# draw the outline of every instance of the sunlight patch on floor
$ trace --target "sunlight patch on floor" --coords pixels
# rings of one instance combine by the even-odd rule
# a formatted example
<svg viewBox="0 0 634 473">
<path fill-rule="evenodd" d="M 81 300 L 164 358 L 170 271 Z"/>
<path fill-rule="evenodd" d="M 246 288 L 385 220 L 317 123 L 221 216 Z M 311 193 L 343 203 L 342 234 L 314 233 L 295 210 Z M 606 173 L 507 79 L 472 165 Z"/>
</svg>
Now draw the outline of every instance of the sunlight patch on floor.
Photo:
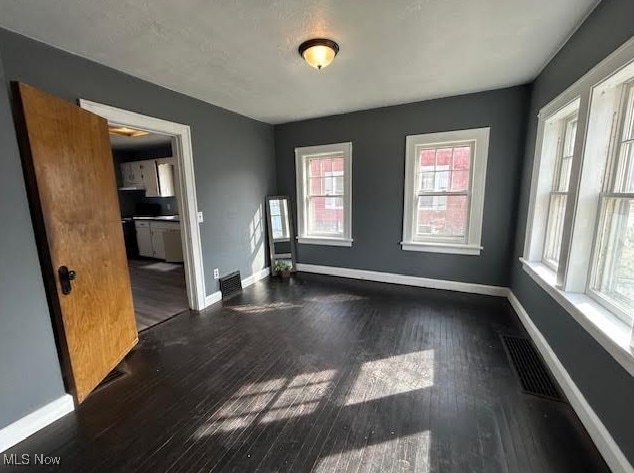
<svg viewBox="0 0 634 473">
<path fill-rule="evenodd" d="M 270 302 L 272 303 L 260 304 L 249 304 L 237 306 L 227 307 L 231 310 L 236 311 L 241 313 L 252 314 L 263 313 L 281 310 L 286 310 L 296 308 L 301 308 L 301 305 L 293 304 L 285 302 Z"/>
<path fill-rule="evenodd" d="M 242 387 L 218 409 L 214 413 L 209 420 L 199 427 L 193 437 L 199 439 L 220 432 L 226 432 L 246 428 L 255 424 L 265 424 L 292 418 L 297 418 L 311 414 L 317 409 L 322 398 L 330 393 L 337 370 L 324 370 L 319 372 L 307 373 L 288 378 L 279 378 L 251 384 Z"/>
<path fill-rule="evenodd" d="M 333 294 L 329 295 L 317 296 L 307 299 L 307 301 L 311 302 L 322 303 L 333 303 L 352 302 L 366 299 L 366 297 L 350 294 L 341 293 L 339 294 Z"/>
<path fill-rule="evenodd" d="M 325 457 L 319 460 L 316 466 L 312 471 L 316 473 L 327 473 L 341 471 L 355 471 L 371 473 L 395 472 L 404 473 L 426 473 L 430 471 L 429 465 L 430 451 L 430 431 L 423 431 L 417 433 L 401 436 L 396 436 L 389 440 L 372 444 L 372 438 L 369 432 L 366 438 L 367 444 L 360 448 L 342 451 Z M 415 452 L 413 456 L 411 452 Z"/>
<path fill-rule="evenodd" d="M 434 350 L 426 350 L 384 358 L 363 363 L 354 385 L 345 400 L 344 405 L 351 405 L 431 387 L 434 383 Z M 368 394 L 368 386 L 377 386 L 372 392 Z"/>
</svg>

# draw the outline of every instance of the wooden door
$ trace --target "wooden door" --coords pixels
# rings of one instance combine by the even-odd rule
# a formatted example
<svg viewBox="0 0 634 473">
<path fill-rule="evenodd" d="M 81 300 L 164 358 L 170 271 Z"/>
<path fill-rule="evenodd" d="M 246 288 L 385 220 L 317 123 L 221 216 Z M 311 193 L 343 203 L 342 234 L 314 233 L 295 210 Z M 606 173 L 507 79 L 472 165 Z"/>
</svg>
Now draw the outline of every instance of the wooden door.
<svg viewBox="0 0 634 473">
<path fill-rule="evenodd" d="M 67 102 L 24 84 L 14 84 L 16 106 L 16 121 L 44 276 L 57 331 L 66 382 L 77 402 L 81 402 L 127 354 L 138 341 L 116 186 L 114 167 L 106 120 Z"/>
</svg>

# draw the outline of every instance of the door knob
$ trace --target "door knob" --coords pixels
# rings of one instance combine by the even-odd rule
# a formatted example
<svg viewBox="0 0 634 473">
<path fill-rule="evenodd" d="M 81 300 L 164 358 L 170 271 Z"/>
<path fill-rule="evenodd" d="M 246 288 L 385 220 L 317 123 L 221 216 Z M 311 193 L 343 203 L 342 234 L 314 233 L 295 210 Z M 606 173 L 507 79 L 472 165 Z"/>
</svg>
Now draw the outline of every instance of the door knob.
<svg viewBox="0 0 634 473">
<path fill-rule="evenodd" d="M 67 266 L 60 266 L 58 269 L 58 273 L 62 294 L 67 295 L 71 293 L 72 287 L 72 281 L 76 279 L 76 273 L 74 270 L 70 270 Z"/>
</svg>

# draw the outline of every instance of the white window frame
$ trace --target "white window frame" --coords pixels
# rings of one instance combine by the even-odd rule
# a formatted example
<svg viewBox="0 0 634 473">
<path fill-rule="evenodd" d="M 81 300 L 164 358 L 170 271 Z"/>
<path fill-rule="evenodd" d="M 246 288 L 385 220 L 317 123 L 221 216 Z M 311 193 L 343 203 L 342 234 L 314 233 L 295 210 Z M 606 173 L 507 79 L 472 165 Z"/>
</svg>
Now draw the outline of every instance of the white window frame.
<svg viewBox="0 0 634 473">
<path fill-rule="evenodd" d="M 341 143 L 295 148 L 295 155 L 297 199 L 298 243 L 305 244 L 351 247 L 353 242 L 352 235 L 352 142 Z M 311 158 L 327 157 L 336 154 L 343 154 L 344 162 L 343 184 L 344 182 L 343 198 L 344 228 L 342 234 L 337 236 L 308 233 L 308 222 L 306 216 L 308 212 L 308 178 L 307 165 Z"/>
<path fill-rule="evenodd" d="M 402 250 L 467 255 L 479 255 L 482 249 L 481 242 L 487 164 L 489 149 L 490 127 L 414 135 L 406 136 L 405 176 L 403 226 L 403 239 L 401 243 Z M 442 195 L 466 195 L 468 200 L 467 220 L 464 238 L 431 237 L 426 239 L 416 238 L 415 231 L 418 192 L 417 188 L 418 152 L 421 148 L 438 148 L 444 146 L 454 147 L 467 144 L 473 147 L 470 166 L 470 183 L 468 191 L 460 193 L 443 191 Z"/>
<path fill-rule="evenodd" d="M 625 69 L 634 67 L 634 38 L 632 38 L 560 95 L 540 110 L 538 117 L 538 126 L 523 257 L 519 258 L 526 272 L 615 358 L 630 374 L 634 375 L 634 335 L 631 324 L 622 319 L 622 315 L 593 295 L 589 289 L 595 257 L 596 237 L 599 230 L 600 197 L 604 191 L 604 180 L 608 175 L 616 129 L 614 122 L 620 111 L 614 98 L 620 94 L 616 85 L 622 83 Z M 578 121 L 559 263 L 556 270 L 543 263 L 542 258 L 548 211 L 548 196 L 552 187 L 554 165 L 548 128 L 558 115 L 565 116 L 571 108 L 578 107 Z"/>
<path fill-rule="evenodd" d="M 548 194 L 548 210 L 544 224 L 544 230 L 541 261 L 547 266 L 554 271 L 558 271 L 559 263 L 549 260 L 546 255 L 548 246 L 549 228 L 552 216 L 552 197 L 556 195 L 570 197 L 571 175 L 568 178 L 569 183 L 568 188 L 564 192 L 558 189 L 564 159 L 572 159 L 570 174 L 572 174 L 572 166 L 574 166 L 577 155 L 573 152 L 571 157 L 564 156 L 565 149 L 565 143 L 569 123 L 576 121 L 578 126 L 579 99 L 577 99 L 549 118 L 544 129 L 552 127 L 553 139 L 546 140 L 546 131 L 542 148 L 542 156 L 546 153 L 545 147 L 552 146 L 552 149 L 546 151 L 554 157 L 548 164 L 549 171 L 548 174 L 552 174 L 551 186 Z M 558 258 L 562 252 L 560 246 Z"/>
</svg>

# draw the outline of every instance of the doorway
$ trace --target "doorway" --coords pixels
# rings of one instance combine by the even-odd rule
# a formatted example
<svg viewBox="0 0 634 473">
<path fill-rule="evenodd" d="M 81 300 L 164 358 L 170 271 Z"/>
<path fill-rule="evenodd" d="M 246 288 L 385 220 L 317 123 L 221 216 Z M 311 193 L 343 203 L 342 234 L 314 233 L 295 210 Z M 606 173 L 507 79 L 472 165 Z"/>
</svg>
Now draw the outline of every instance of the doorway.
<svg viewBox="0 0 634 473">
<path fill-rule="evenodd" d="M 129 258 L 133 290 L 135 276 L 146 287 L 158 281 L 178 292 L 179 264 L 182 268 L 188 308 L 199 311 L 205 308 L 205 293 L 201 243 L 199 224 L 202 220 L 202 213 L 198 211 L 197 205 L 190 128 L 186 125 L 175 123 L 98 103 L 80 99 L 79 106 L 106 119 L 110 128 L 125 128 L 144 133 L 138 139 L 155 143 L 159 149 L 162 145 L 167 156 L 158 157 L 135 155 L 147 158 L 148 164 L 156 171 L 156 186 L 141 182 L 140 187 L 145 187 L 145 197 L 138 212 L 136 206 L 125 209 L 132 214 L 156 213 L 157 207 L 143 208 L 144 204 L 152 204 L 153 199 L 165 199 L 159 212 L 168 218 L 153 224 L 159 231 L 151 232 L 152 221 L 147 221 L 145 226 L 142 219 L 133 220 L 135 227 L 134 232 L 140 258 Z M 161 188 L 159 178 L 160 174 L 173 176 L 172 187 L 165 197 L 160 197 Z M 141 171 L 139 163 L 146 160 L 131 156 L 125 161 L 136 164 L 124 169 L 134 174 L 134 170 Z M 128 176 L 125 183 L 122 174 L 121 179 L 122 187 L 131 187 L 140 176 Z M 175 224 L 178 228 L 178 232 L 168 229 L 161 230 L 157 228 Z M 128 141 L 124 135 L 117 135 L 123 137 L 111 139 L 111 143 Z M 137 239 L 137 231 L 143 235 L 142 239 Z M 163 187 L 169 189 L 170 183 L 166 182 Z M 140 327 L 153 321 L 143 321 Z M 179 242 L 181 247 L 180 256 L 178 250 Z M 149 248 L 147 239 L 149 229 Z M 132 237 L 128 236 L 132 245 Z"/>
<path fill-rule="evenodd" d="M 137 328 L 140 332 L 189 309 L 186 286 L 178 198 L 175 191 L 175 159 L 173 153 L 172 137 L 126 127 L 110 125 L 109 130 L 125 245 L 132 290 Z"/>
</svg>

